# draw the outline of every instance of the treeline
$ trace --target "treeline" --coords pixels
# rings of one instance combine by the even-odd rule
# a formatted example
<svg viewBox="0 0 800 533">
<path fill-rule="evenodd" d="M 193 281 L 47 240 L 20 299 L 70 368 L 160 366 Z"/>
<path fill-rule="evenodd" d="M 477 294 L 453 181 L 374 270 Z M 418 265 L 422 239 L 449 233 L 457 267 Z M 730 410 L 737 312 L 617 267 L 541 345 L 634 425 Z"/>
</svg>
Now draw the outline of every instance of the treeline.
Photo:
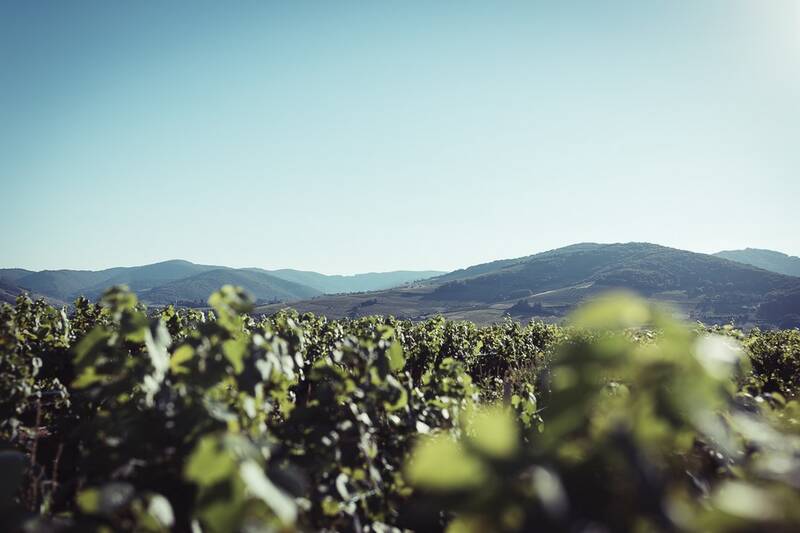
<svg viewBox="0 0 800 533">
<path fill-rule="evenodd" d="M 800 389 L 800 331 L 761 332 L 683 325 L 644 301 L 624 296 L 609 297 L 579 309 L 569 327 L 509 321 L 488 328 L 439 318 L 417 323 L 385 317 L 337 320 L 285 311 L 270 317 L 251 317 L 252 304 L 241 290 L 226 286 L 208 300 L 213 312 L 168 309 L 150 313 L 124 288 L 111 289 L 98 304 L 78 299 L 71 313 L 22 297 L 0 309 L 0 527 L 4 531 L 440 531 L 797 531 L 800 525 L 800 410 L 794 399 Z"/>
</svg>

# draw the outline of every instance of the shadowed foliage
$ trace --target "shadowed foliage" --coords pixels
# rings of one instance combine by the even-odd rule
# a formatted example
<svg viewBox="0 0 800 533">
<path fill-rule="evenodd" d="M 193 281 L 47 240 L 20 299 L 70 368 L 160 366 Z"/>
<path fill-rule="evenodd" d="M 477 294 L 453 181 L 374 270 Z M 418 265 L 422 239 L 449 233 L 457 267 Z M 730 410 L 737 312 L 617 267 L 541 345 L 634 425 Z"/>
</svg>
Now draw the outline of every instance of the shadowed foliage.
<svg viewBox="0 0 800 533">
<path fill-rule="evenodd" d="M 687 327 L 654 305 L 627 295 L 606 296 L 577 310 L 568 327 L 510 321 L 488 327 L 436 318 L 417 323 L 382 316 L 337 320 L 285 311 L 268 317 L 251 316 L 252 302 L 243 290 L 227 285 L 208 300 L 211 311 L 164 309 L 150 312 L 125 288 L 110 289 L 97 304 L 78 299 L 70 313 L 24 297 L 0 308 L 0 522 L 3 531 L 313 531 L 531 531 L 795 531 L 800 525 L 797 474 L 800 470 L 797 391 L 799 330 L 743 333 L 730 327 Z"/>
</svg>

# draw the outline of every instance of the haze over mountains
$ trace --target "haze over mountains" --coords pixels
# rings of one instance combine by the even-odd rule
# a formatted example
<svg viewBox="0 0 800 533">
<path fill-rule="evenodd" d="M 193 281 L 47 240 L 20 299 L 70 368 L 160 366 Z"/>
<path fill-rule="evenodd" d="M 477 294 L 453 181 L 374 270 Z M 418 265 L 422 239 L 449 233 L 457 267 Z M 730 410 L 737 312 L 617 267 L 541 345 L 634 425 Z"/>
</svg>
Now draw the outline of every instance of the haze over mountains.
<svg viewBox="0 0 800 533">
<path fill-rule="evenodd" d="M 177 260 L 137 267 L 119 267 L 96 272 L 64 270 L 33 272 L 22 269 L 0 269 L 0 300 L 11 301 L 22 291 L 57 302 L 68 302 L 81 295 L 95 299 L 110 285 L 124 284 L 136 291 L 142 301 L 156 305 L 173 304 L 203 307 L 210 293 L 225 284 L 241 285 L 257 300 L 259 312 L 273 312 L 288 306 L 333 317 L 387 314 L 418 320 L 437 314 L 484 323 L 501 320 L 504 316 L 558 320 L 582 300 L 613 289 L 633 290 L 655 300 L 667 302 L 689 318 L 711 323 L 735 323 L 741 326 L 800 326 L 800 277 L 787 274 L 800 259 L 765 250 L 750 249 L 707 255 L 646 243 L 605 244 L 581 243 L 529 256 L 475 265 L 448 273 L 433 271 L 404 271 L 337 276 L 288 269 L 270 270 L 255 268 L 236 269 Z"/>
</svg>

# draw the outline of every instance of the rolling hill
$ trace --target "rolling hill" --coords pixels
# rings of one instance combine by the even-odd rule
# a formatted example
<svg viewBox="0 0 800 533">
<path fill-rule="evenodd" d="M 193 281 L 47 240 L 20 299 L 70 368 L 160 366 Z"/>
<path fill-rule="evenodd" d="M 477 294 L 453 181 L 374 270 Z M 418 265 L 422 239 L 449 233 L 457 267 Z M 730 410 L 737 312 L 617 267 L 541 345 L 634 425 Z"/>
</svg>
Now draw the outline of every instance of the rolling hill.
<svg viewBox="0 0 800 533">
<path fill-rule="evenodd" d="M 582 300 L 613 289 L 627 289 L 670 304 L 687 317 L 714 323 L 734 322 L 741 325 L 783 325 L 800 324 L 800 280 L 722 258 L 645 243 L 608 244 L 582 243 L 534 255 L 473 266 L 402 288 L 359 295 L 325 296 L 293 304 L 297 309 L 333 316 L 358 316 L 368 314 L 392 314 L 409 318 L 422 318 L 435 314 L 484 322 L 496 321 L 509 314 L 520 319 L 539 317 L 556 320 Z M 261 309 L 269 313 L 280 306 L 267 306 Z"/>
<path fill-rule="evenodd" d="M 4 279 L 0 277 L 0 303 L 13 303 L 18 295 L 23 291 L 11 282 Z"/>
<path fill-rule="evenodd" d="M 476 265 L 444 274 L 431 271 L 405 271 L 337 276 L 287 269 L 269 271 L 257 268 L 236 269 L 177 260 L 136 267 L 118 267 L 100 271 L 61 270 L 34 272 L 18 269 L 0 269 L 0 300 L 11 301 L 21 292 L 30 292 L 56 303 L 69 302 L 81 294 L 94 299 L 108 286 L 124 283 L 136 291 L 142 301 L 154 305 L 173 304 L 203 306 L 211 292 L 226 284 L 241 285 L 259 302 L 258 312 L 273 312 L 287 305 L 332 317 L 388 314 L 408 318 L 424 318 L 437 314 L 484 323 L 497 321 L 508 315 L 523 320 L 535 317 L 556 322 L 582 300 L 613 289 L 628 289 L 669 304 L 686 317 L 710 323 L 726 323 L 732 321 L 739 325 L 784 326 L 800 325 L 800 279 L 717 256 L 696 253 L 645 243 L 606 244 L 582 243 L 537 254 Z"/>
<path fill-rule="evenodd" d="M 0 300 L 12 301 L 22 292 L 47 298 L 52 303 L 70 302 L 80 295 L 96 300 L 107 287 L 126 284 L 147 303 L 162 304 L 179 302 L 198 306 L 205 302 L 210 294 L 224 284 L 235 284 L 243 286 L 259 301 L 289 301 L 308 298 L 325 293 L 348 293 L 396 287 L 411 281 L 442 274 L 436 271 L 406 271 L 360 274 L 349 276 L 334 276 L 288 269 L 272 271 L 256 268 L 235 269 L 227 267 L 197 264 L 182 260 L 172 260 L 148 265 L 132 267 L 117 267 L 98 271 L 76 270 L 48 270 L 37 272 L 21 269 L 0 269 Z"/>
<path fill-rule="evenodd" d="M 439 271 L 398 271 L 349 275 L 326 275 L 314 272 L 288 269 L 265 271 L 286 280 L 312 287 L 323 293 L 329 294 L 362 292 L 380 290 L 398 287 L 405 284 L 430 278 L 441 275 L 446 273 Z"/>
<path fill-rule="evenodd" d="M 469 268 L 458 278 L 451 275 L 433 279 L 440 282 L 430 296 L 435 299 L 442 299 L 487 302 L 529 297 L 537 293 L 586 284 L 598 288 L 624 288 L 634 290 L 647 296 L 666 291 L 685 291 L 693 295 L 698 294 L 720 296 L 734 293 L 763 294 L 773 290 L 789 288 L 800 281 L 749 266 L 706 255 L 644 243 L 621 244 L 580 244 L 518 259 L 477 275 L 469 275 Z"/>
<path fill-rule="evenodd" d="M 0 303 L 13 303 L 21 293 L 26 293 L 35 298 L 46 298 L 52 305 L 60 305 L 64 302 L 55 296 L 48 296 L 33 290 L 20 287 L 17 282 L 21 279 L 35 272 L 22 268 L 0 268 Z"/>
<path fill-rule="evenodd" d="M 138 291 L 219 267 L 196 265 L 187 261 L 173 260 L 149 265 L 133 267 L 117 267 L 98 271 L 78 270 L 47 270 L 36 272 L 26 271 L 18 272 L 22 269 L 8 269 L 2 272 L 13 272 L 5 279 L 21 289 L 53 299 L 69 301 L 78 296 L 96 298 L 107 288 L 114 285 L 125 284 Z"/>
<path fill-rule="evenodd" d="M 785 275 L 800 277 L 800 257 L 790 256 L 780 252 L 770 250 L 750 248 L 740 250 L 721 251 L 713 255 L 735 261 Z"/>
<path fill-rule="evenodd" d="M 33 273 L 33 272 L 25 269 L 15 268 L 8 268 L 6 269 L 0 269 L 0 282 L 15 283 L 19 279 Z"/>
<path fill-rule="evenodd" d="M 237 285 L 245 288 L 256 301 L 268 302 L 294 300 L 316 296 L 322 293 L 316 289 L 277 277 L 265 272 L 224 268 L 217 268 L 173 281 L 139 292 L 139 296 L 143 301 L 155 304 L 204 305 L 210 294 L 227 284 Z"/>
<path fill-rule="evenodd" d="M 82 289 L 84 295 L 90 298 L 95 298 L 101 295 L 106 288 L 113 285 L 126 285 L 136 292 L 142 291 L 207 272 L 223 268 L 217 266 L 201 265 L 182 260 L 172 260 L 163 262 L 136 267 L 123 267 L 112 269 L 113 275 L 106 277 L 102 281 Z"/>
<path fill-rule="evenodd" d="M 61 300 L 67 300 L 82 294 L 85 289 L 91 286 L 102 283 L 104 279 L 112 276 L 113 272 L 105 271 L 48 270 L 48 271 L 35 272 L 17 279 L 14 283 L 17 287 L 34 293 Z"/>
</svg>

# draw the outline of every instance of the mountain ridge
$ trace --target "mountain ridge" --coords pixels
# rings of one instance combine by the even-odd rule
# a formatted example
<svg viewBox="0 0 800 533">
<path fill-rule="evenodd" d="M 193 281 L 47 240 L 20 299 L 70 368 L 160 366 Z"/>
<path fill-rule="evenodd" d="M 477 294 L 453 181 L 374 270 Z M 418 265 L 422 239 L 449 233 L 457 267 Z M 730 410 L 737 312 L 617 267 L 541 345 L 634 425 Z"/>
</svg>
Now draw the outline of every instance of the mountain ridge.
<svg viewBox="0 0 800 533">
<path fill-rule="evenodd" d="M 631 242 L 606 244 L 584 243 L 513 259 L 493 270 L 482 272 L 478 275 L 457 278 L 438 287 L 435 296 L 455 295 L 462 299 L 481 299 L 480 288 L 485 287 L 483 297 L 494 298 L 515 296 L 508 293 L 517 290 L 543 291 L 590 281 L 607 286 L 624 286 L 644 293 L 663 290 L 683 290 L 694 281 L 709 285 L 724 283 L 735 283 L 756 290 L 792 285 L 792 280 L 778 280 L 778 274 L 735 262 L 725 265 L 722 259 L 707 255 L 648 243 Z M 698 270 L 703 273 L 702 279 L 696 277 Z M 450 279 L 446 276 L 434 280 Z M 752 276 L 757 270 L 759 275 Z"/>
<path fill-rule="evenodd" d="M 734 250 L 726 250 L 718 252 L 712 255 L 719 257 L 757 267 L 774 272 L 797 277 L 800 277 L 800 257 L 792 256 L 778 251 L 747 247 L 749 248 Z"/>
<path fill-rule="evenodd" d="M 800 279 L 717 257 L 648 243 L 581 243 L 527 256 L 474 265 L 403 288 L 375 292 L 357 296 L 323 296 L 293 304 L 299 311 L 309 311 L 334 317 L 370 314 L 389 314 L 422 319 L 438 313 L 452 319 L 467 319 L 483 323 L 501 320 L 508 315 L 521 319 L 537 317 L 553 320 L 563 316 L 582 301 L 606 291 L 618 289 L 632 290 L 650 298 L 668 303 L 689 318 L 711 323 L 734 323 L 767 326 L 800 324 Z M 266 312 L 277 310 L 279 306 L 266 306 L 262 310 Z"/>
<path fill-rule="evenodd" d="M 243 269 L 217 268 L 174 280 L 143 291 L 139 295 L 144 302 L 167 303 L 175 303 L 179 305 L 198 305 L 202 307 L 210 294 L 217 290 L 223 285 L 230 284 L 244 287 L 256 301 L 283 301 L 314 297 L 323 294 L 310 287 L 282 279 L 264 272 Z"/>
<path fill-rule="evenodd" d="M 582 301 L 609 290 L 627 289 L 669 304 L 688 318 L 710 323 L 735 323 L 768 327 L 800 325 L 800 279 L 727 258 L 641 242 L 615 243 L 584 242 L 525 256 L 473 265 L 447 273 L 432 271 L 398 271 L 347 276 L 288 269 L 268 270 L 256 267 L 238 269 L 173 260 L 136 267 L 116 267 L 99 271 L 52 270 L 33 272 L 22 269 L 0 269 L 0 299 L 11 302 L 21 291 L 67 303 L 80 294 L 96 299 L 108 285 L 125 284 L 137 292 L 143 302 L 156 305 L 174 304 L 203 307 L 210 293 L 225 284 L 242 285 L 257 301 L 259 312 L 273 312 L 287 306 L 333 317 L 390 314 L 406 318 L 425 318 L 437 314 L 484 323 L 501 320 L 507 315 L 520 320 L 535 318 L 557 321 Z"/>
<path fill-rule="evenodd" d="M 312 297 L 326 293 L 357 292 L 390 288 L 442 273 L 438 271 L 399 271 L 338 276 L 290 269 L 268 270 L 255 267 L 243 268 L 198 264 L 180 259 L 173 259 L 155 263 L 128 267 L 114 267 L 97 271 L 87 270 L 53 269 L 38 271 L 14 268 L 0 269 L 0 299 L 11 303 L 19 293 L 27 292 L 36 297 L 43 297 L 59 305 L 81 296 L 96 300 L 108 286 L 126 285 L 138 294 L 144 303 L 161 304 L 180 302 L 195 305 L 206 300 L 211 292 L 226 284 L 241 284 L 261 301 L 289 301 Z"/>
</svg>

